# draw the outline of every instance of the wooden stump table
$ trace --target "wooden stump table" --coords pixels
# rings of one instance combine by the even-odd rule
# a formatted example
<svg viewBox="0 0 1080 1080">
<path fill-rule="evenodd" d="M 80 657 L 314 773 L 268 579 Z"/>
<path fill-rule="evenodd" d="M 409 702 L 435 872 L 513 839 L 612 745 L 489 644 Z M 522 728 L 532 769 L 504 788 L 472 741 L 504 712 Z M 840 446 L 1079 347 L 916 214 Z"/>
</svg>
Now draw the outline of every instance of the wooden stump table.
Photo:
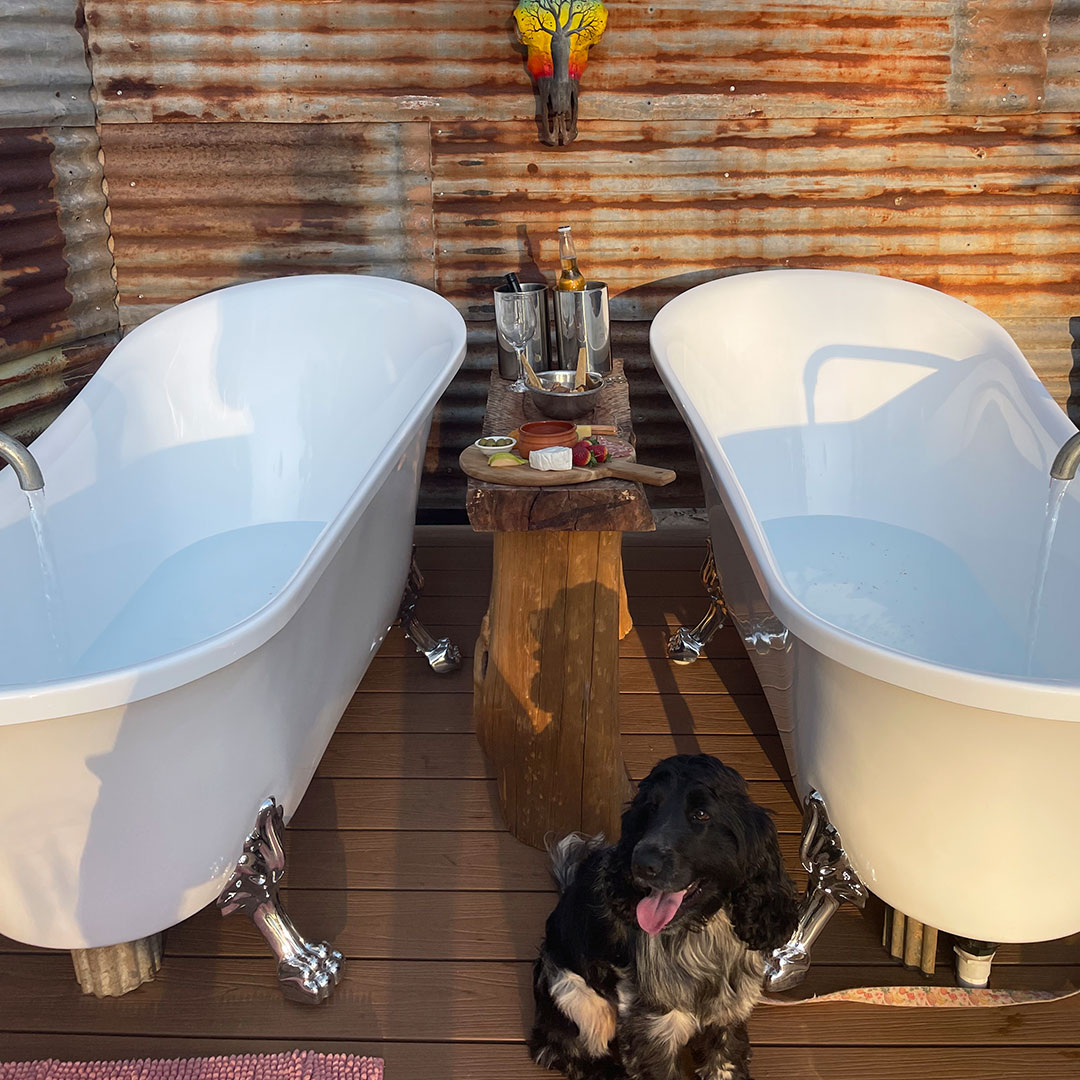
<svg viewBox="0 0 1080 1080">
<path fill-rule="evenodd" d="M 621 812 L 631 790 L 621 753 L 618 708 L 618 643 L 631 628 L 623 579 L 621 545 L 623 531 L 652 531 L 655 525 L 641 485 L 616 479 L 542 488 L 511 487 L 469 479 L 466 505 L 474 531 L 494 533 L 491 598 L 476 647 L 474 666 L 474 713 L 478 739 L 496 772 L 501 810 L 512 835 L 536 848 L 573 830 L 617 839 Z M 532 419 L 543 419 L 526 394 L 514 394 L 493 371 L 483 434 L 505 433 Z M 594 413 L 578 422 L 615 425 L 621 438 L 633 441 L 627 383 L 618 377 L 603 390 Z"/>
</svg>

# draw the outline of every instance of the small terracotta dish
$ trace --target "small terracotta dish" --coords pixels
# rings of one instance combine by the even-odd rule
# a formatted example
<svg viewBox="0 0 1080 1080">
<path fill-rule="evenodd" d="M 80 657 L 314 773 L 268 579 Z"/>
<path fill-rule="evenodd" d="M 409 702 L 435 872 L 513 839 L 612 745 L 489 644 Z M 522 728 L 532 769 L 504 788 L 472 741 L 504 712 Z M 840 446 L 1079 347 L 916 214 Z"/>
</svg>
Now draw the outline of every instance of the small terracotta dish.
<svg viewBox="0 0 1080 1080">
<path fill-rule="evenodd" d="M 516 453 L 526 459 L 531 451 L 555 446 L 573 446 L 577 439 L 577 425 L 569 421 L 546 420 L 548 421 L 533 421 L 521 425 L 518 434 Z"/>
</svg>

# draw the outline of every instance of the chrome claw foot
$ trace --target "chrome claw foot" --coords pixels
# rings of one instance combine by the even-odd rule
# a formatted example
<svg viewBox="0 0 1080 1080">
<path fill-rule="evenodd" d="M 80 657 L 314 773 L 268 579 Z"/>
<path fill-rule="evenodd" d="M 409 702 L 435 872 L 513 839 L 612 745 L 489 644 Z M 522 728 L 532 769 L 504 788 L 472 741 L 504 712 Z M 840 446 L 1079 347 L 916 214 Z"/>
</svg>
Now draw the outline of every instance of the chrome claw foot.
<svg viewBox="0 0 1080 1080">
<path fill-rule="evenodd" d="M 688 665 L 699 659 L 706 643 L 695 635 L 695 632 L 680 625 L 669 637 L 667 644 L 667 657 L 675 664 Z"/>
<path fill-rule="evenodd" d="M 302 938 L 280 901 L 278 891 L 285 869 L 285 859 L 282 839 L 283 809 L 270 797 L 260 807 L 255 827 L 245 842 L 244 849 L 233 875 L 216 902 L 223 916 L 238 913 L 249 915 L 278 959 L 277 974 L 284 996 L 291 1000 L 317 1005 L 327 999 L 340 980 L 344 964 L 344 956 L 327 942 L 311 943 Z"/>
<path fill-rule="evenodd" d="M 417 652 L 425 656 L 432 670 L 437 674 L 449 674 L 461 669 L 461 650 L 447 638 L 436 639 L 417 617 L 415 610 L 424 586 L 424 578 L 418 567 L 414 552 L 409 574 L 399 613 L 399 620 L 406 638 L 413 644 Z"/>
<path fill-rule="evenodd" d="M 788 942 L 776 950 L 765 960 L 764 990 L 774 993 L 790 989 L 803 981 L 811 964 L 810 949 L 838 907 L 847 901 L 862 909 L 869 893 L 851 866 L 835 828 L 830 824 L 823 798 L 813 790 L 805 802 L 800 859 L 809 876 L 797 926 Z"/>
<path fill-rule="evenodd" d="M 691 629 L 680 626 L 670 635 L 667 645 L 667 657 L 674 663 L 684 665 L 690 664 L 699 659 L 705 647 L 718 630 L 724 626 L 728 615 L 723 596 L 721 580 L 714 561 L 711 539 L 706 539 L 707 552 L 701 568 L 701 580 L 709 599 L 709 607 L 704 617 Z"/>
<path fill-rule="evenodd" d="M 318 1004 L 327 999 L 339 982 L 344 964 L 343 954 L 324 942 L 317 945 L 304 943 L 301 955 L 280 960 L 278 966 L 278 979 L 281 985 L 283 994 L 287 999 L 303 1003 Z"/>
</svg>

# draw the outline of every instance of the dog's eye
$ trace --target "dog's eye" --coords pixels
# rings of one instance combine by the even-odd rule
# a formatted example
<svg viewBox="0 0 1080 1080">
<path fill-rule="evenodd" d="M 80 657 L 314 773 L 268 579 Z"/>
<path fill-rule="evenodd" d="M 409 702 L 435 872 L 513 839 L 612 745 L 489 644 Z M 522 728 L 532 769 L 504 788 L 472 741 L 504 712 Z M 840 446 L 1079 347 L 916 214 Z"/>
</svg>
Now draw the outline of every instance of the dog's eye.
<svg viewBox="0 0 1080 1080">
<path fill-rule="evenodd" d="M 689 816 L 691 821 L 695 823 L 704 824 L 710 822 L 710 815 L 704 810 L 699 808 L 691 811 Z"/>
</svg>

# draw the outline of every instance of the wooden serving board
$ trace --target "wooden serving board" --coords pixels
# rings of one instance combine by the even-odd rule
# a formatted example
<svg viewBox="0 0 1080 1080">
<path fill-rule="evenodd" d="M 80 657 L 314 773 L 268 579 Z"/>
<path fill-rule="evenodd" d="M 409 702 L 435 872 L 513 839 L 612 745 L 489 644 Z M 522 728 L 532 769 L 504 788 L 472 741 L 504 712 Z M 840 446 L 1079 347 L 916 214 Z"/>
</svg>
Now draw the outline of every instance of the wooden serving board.
<svg viewBox="0 0 1080 1080">
<path fill-rule="evenodd" d="M 626 459 L 614 459 L 600 465 L 557 471 L 538 471 L 527 465 L 507 467 L 490 467 L 487 458 L 479 448 L 471 446 L 463 451 L 458 461 L 462 469 L 471 478 L 491 483 L 527 487 L 546 487 L 579 484 L 606 478 L 618 478 L 655 486 L 665 486 L 676 478 L 675 471 L 643 465 Z"/>
</svg>

